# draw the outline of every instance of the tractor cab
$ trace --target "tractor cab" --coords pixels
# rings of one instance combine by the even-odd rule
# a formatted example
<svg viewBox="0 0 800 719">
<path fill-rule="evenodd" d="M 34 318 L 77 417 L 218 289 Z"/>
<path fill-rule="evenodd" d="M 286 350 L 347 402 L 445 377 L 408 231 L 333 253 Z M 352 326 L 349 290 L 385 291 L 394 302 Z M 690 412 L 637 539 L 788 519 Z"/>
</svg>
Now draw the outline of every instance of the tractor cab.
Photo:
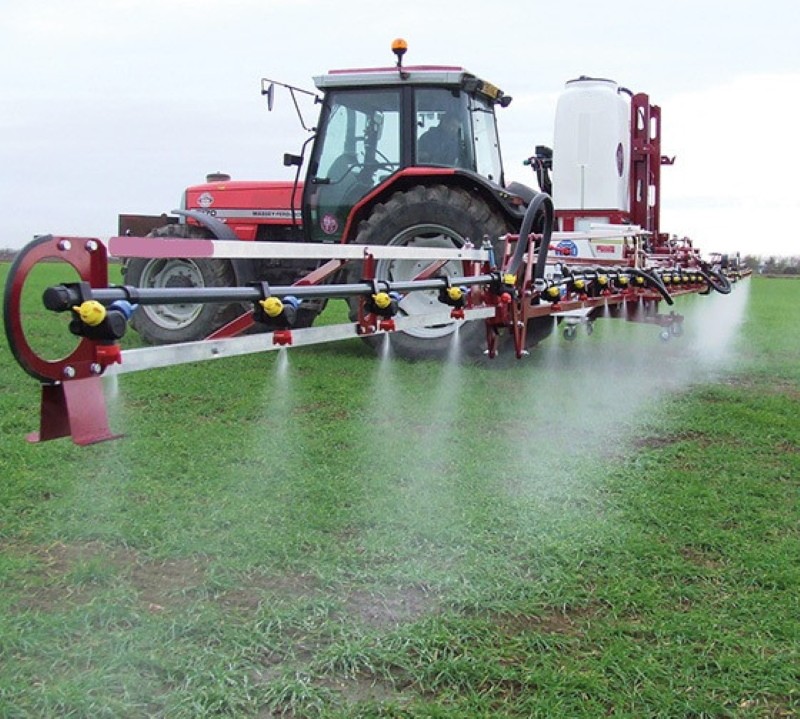
<svg viewBox="0 0 800 719">
<path fill-rule="evenodd" d="M 501 192 L 504 182 L 495 115 L 495 105 L 507 106 L 512 99 L 460 67 L 440 66 L 402 67 L 399 58 L 397 67 L 333 71 L 315 78 L 315 85 L 323 92 L 322 106 L 303 191 L 303 222 L 309 240 L 329 242 L 351 241 L 359 218 L 358 208 L 385 191 L 401 190 L 425 177 L 459 174 L 469 176 Z"/>
</svg>

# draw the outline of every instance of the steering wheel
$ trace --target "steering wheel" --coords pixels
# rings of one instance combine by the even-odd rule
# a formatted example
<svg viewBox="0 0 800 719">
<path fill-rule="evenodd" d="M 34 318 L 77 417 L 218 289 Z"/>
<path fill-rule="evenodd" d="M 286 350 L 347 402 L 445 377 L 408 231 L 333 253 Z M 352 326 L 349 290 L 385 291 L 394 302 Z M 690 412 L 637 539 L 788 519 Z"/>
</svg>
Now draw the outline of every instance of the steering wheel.
<svg viewBox="0 0 800 719">
<path fill-rule="evenodd" d="M 352 171 L 358 164 L 357 156 L 353 153 L 344 153 L 335 159 L 328 171 L 327 178 L 331 183 L 336 184 L 342 181 L 348 173 Z"/>
</svg>

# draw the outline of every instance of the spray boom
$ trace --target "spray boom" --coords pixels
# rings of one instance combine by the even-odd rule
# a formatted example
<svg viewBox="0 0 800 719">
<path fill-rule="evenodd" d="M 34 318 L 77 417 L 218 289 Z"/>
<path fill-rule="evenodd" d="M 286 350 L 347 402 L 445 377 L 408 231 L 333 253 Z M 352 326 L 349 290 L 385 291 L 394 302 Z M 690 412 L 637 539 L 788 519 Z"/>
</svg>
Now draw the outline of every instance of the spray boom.
<svg viewBox="0 0 800 719">
<path fill-rule="evenodd" d="M 613 315 L 658 325 L 663 336 L 677 335 L 683 318 L 677 314 L 661 315 L 655 310 L 662 301 L 672 305 L 676 296 L 689 293 L 730 292 L 730 281 L 721 270 L 698 264 L 671 264 L 646 268 L 630 263 L 622 265 L 569 266 L 546 257 L 551 240 L 548 198 L 534 203 L 545 214 L 544 234 L 507 235 L 499 263 L 490 242 L 479 249 L 470 245 L 451 249 L 380 246 L 322 245 L 316 248 L 288 243 L 255 242 L 248 252 L 264 257 L 315 252 L 328 261 L 315 275 L 288 286 L 271 286 L 264 281 L 248 286 L 218 287 L 139 287 L 109 284 L 106 245 L 91 238 L 40 237 L 19 252 L 11 268 L 5 289 L 4 322 L 9 345 L 20 366 L 42 385 L 40 431 L 29 438 L 35 442 L 69 435 L 80 445 L 116 437 L 109 430 L 100 377 L 152 368 L 383 333 L 388 334 L 456 322 L 483 321 L 486 327 L 486 355 L 496 357 L 501 335 L 510 337 L 517 359 L 527 354 L 529 327 L 580 312 L 590 321 L 598 310 L 611 309 Z M 123 350 L 120 343 L 136 305 L 232 303 L 242 303 L 254 308 L 200 342 Z M 21 307 L 22 287 L 36 264 L 55 259 L 70 264 L 81 281 L 48 286 L 42 298 L 46 311 L 70 314 L 69 331 L 80 340 L 73 352 L 57 360 L 44 359 L 32 347 L 25 333 Z M 241 243 L 210 240 L 183 246 L 179 240 L 144 238 L 137 240 L 139 255 L 216 257 L 241 256 Z M 357 322 L 321 327 L 296 327 L 303 302 L 358 297 L 359 307 Z M 400 281 L 378 280 L 375 265 L 383 257 L 413 261 L 422 268 L 416 278 Z M 331 280 L 342 264 L 351 261 L 362 262 L 363 281 L 341 285 Z M 431 314 L 404 314 L 402 305 L 410 295 L 431 296 Z M 441 267 L 460 263 L 462 275 L 434 274 Z M 108 243 L 114 254 L 116 246 L 131 247 L 131 238 L 112 238 Z M 267 333 L 242 334 L 255 325 L 261 325 Z M 572 339 L 574 328 L 569 322 L 564 335 Z"/>
</svg>

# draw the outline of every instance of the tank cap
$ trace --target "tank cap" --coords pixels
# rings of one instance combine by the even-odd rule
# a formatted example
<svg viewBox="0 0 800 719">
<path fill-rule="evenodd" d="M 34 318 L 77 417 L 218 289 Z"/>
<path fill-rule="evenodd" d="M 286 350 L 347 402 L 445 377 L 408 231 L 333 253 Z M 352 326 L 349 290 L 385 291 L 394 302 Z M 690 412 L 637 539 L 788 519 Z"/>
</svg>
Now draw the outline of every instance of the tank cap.
<svg viewBox="0 0 800 719">
<path fill-rule="evenodd" d="M 582 75 L 577 78 L 566 82 L 566 86 L 576 83 L 600 83 L 612 85 L 616 88 L 617 84 L 616 81 L 610 79 L 604 78 L 600 78 Z"/>
</svg>

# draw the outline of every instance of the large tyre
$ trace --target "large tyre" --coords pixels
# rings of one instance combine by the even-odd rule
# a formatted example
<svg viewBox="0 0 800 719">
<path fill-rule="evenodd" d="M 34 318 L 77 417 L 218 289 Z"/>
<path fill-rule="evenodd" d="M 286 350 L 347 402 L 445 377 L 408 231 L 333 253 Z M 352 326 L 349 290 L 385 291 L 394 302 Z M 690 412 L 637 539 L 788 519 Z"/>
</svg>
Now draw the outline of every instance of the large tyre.
<svg viewBox="0 0 800 719">
<path fill-rule="evenodd" d="M 376 205 L 368 218 L 361 223 L 355 242 L 359 244 L 455 248 L 463 246 L 467 240 L 479 247 L 485 235 L 495 241 L 511 230 L 506 220 L 479 198 L 459 188 L 434 185 L 414 187 L 407 191 L 394 194 L 386 203 Z M 447 323 L 390 334 L 394 354 L 413 360 L 447 357 L 456 323 Z M 428 264 L 424 261 L 398 260 L 381 260 L 376 263 L 376 279 L 396 281 L 413 279 Z M 438 300 L 436 291 L 408 293 L 400 303 L 400 315 L 428 314 L 446 309 Z M 479 320 L 461 324 L 460 335 L 465 357 L 479 356 L 485 346 L 486 335 L 485 324 Z M 440 272 L 453 276 L 464 276 L 463 263 L 450 262 Z M 353 263 L 347 274 L 347 282 L 361 281 L 361 263 Z M 350 318 L 356 320 L 358 313 L 358 297 L 350 300 Z M 376 346 L 383 338 L 365 337 L 366 342 Z"/>
<path fill-rule="evenodd" d="M 130 323 L 145 341 L 152 344 L 165 344 L 194 341 L 203 339 L 242 311 L 241 304 L 184 304 L 140 305 L 133 315 Z M 127 261 L 123 269 L 126 284 L 143 288 L 162 288 L 217 287 L 232 286 L 236 283 L 230 261 L 186 258 L 158 258 L 148 259 L 136 258 Z M 175 224 L 156 229 L 149 236 L 183 238 L 211 238 L 202 229 L 181 224 Z"/>
</svg>

